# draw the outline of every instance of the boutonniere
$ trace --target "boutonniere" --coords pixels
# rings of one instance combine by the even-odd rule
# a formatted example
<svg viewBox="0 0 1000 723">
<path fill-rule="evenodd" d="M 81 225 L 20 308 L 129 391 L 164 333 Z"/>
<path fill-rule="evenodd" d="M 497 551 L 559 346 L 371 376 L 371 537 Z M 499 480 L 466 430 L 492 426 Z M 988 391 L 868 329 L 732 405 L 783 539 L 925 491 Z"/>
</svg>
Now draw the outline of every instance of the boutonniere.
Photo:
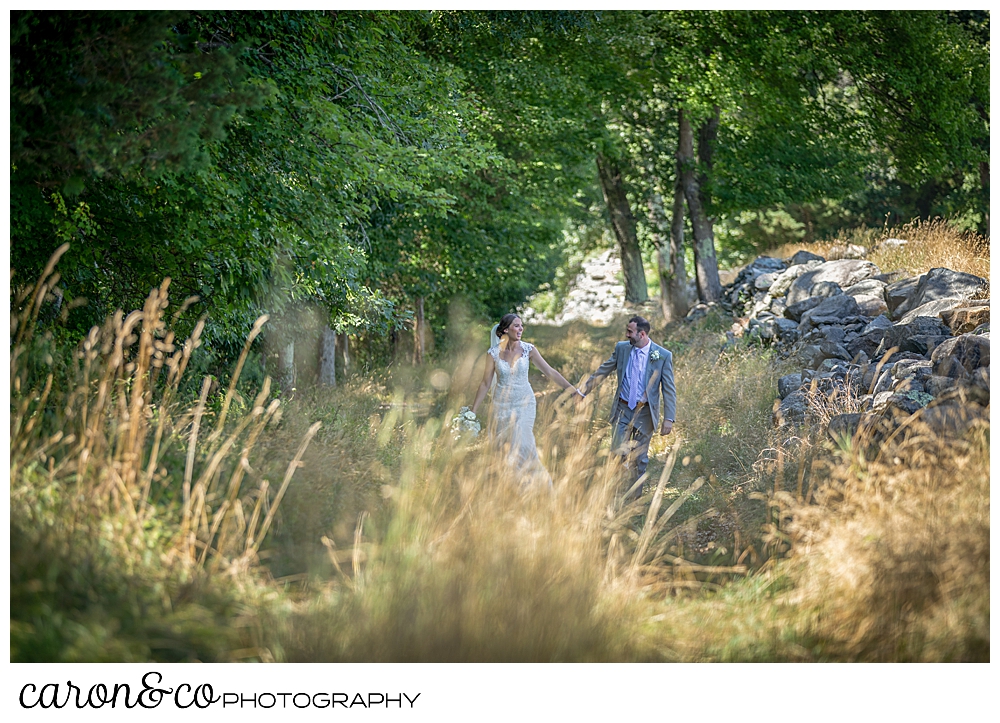
<svg viewBox="0 0 1000 723">
<path fill-rule="evenodd" d="M 660 358 L 660 354 L 658 350 L 653 350 L 650 355 L 650 359 L 654 361 L 659 359 Z"/>
</svg>

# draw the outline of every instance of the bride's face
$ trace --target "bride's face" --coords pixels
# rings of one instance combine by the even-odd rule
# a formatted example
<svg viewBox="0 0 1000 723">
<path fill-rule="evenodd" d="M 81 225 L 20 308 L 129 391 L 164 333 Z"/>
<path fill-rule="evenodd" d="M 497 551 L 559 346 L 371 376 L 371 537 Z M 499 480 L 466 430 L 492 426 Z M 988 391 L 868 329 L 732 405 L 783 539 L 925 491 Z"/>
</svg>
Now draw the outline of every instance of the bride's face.
<svg viewBox="0 0 1000 723">
<path fill-rule="evenodd" d="M 512 341 L 520 341 L 524 327 L 522 320 L 516 317 L 508 328 L 505 333 L 509 342 Z"/>
</svg>

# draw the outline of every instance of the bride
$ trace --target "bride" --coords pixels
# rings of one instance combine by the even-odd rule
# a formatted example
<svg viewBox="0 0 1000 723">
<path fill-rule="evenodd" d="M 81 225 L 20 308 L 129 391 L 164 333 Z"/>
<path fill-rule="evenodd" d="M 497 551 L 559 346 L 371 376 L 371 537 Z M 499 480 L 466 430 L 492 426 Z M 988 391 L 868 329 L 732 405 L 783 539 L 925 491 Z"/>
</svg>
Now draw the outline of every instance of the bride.
<svg viewBox="0 0 1000 723">
<path fill-rule="evenodd" d="M 520 340 L 525 326 L 517 314 L 507 314 L 493 328 L 484 377 L 477 392 L 471 411 L 475 414 L 491 386 L 496 374 L 496 386 L 493 396 L 488 430 L 490 438 L 508 454 L 526 485 L 536 480 L 551 484 L 551 479 L 539 458 L 533 433 L 536 410 L 536 400 L 528 380 L 529 361 L 534 363 L 543 374 L 564 389 L 571 389 L 582 398 L 583 394 L 569 383 L 562 375 L 547 364 L 534 345 Z"/>
</svg>

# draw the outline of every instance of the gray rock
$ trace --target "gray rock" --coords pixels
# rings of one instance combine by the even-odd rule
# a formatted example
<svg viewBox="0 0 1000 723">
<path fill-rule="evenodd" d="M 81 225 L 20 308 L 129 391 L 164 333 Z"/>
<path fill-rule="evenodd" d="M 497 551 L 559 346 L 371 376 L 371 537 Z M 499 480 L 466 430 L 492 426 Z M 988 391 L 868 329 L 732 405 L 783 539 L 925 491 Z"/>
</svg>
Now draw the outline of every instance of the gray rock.
<svg viewBox="0 0 1000 723">
<path fill-rule="evenodd" d="M 943 395 L 956 388 L 957 383 L 956 380 L 949 377 L 932 374 L 924 380 L 924 385 L 925 391 L 936 398 Z"/>
<path fill-rule="evenodd" d="M 827 260 L 823 257 L 818 255 L 804 250 L 801 250 L 796 252 L 793 256 L 789 258 L 787 262 L 790 267 L 795 265 L 804 264 L 813 261 L 821 263 Z"/>
<path fill-rule="evenodd" d="M 854 297 L 858 304 L 861 313 L 867 316 L 874 317 L 884 314 L 889 310 L 882 296 L 870 295 L 858 295 Z"/>
<path fill-rule="evenodd" d="M 804 313 L 814 308 L 824 301 L 824 297 L 809 297 L 786 307 L 784 314 L 786 317 L 795 321 L 801 321 L 801 318 Z"/>
<path fill-rule="evenodd" d="M 886 303 L 890 317 L 894 316 L 898 307 L 909 299 L 915 291 L 921 277 L 917 276 L 913 276 L 898 280 L 891 283 L 886 286 L 883 291 L 883 296 Z"/>
<path fill-rule="evenodd" d="M 776 278 L 777 278 L 778 274 L 774 272 L 768 272 L 758 275 L 754 281 L 754 287 L 760 290 L 768 290 Z"/>
<path fill-rule="evenodd" d="M 799 325 L 794 321 L 785 318 L 775 317 L 772 322 L 776 329 L 777 338 L 783 341 L 788 340 L 796 340 L 799 336 Z"/>
<path fill-rule="evenodd" d="M 933 397 L 925 392 L 918 390 L 910 390 L 912 391 L 897 392 L 893 393 L 888 400 L 886 406 L 886 411 L 893 411 L 908 416 L 913 414 L 933 401 Z"/>
<path fill-rule="evenodd" d="M 882 296 L 886 283 L 880 280 L 873 278 L 869 278 L 843 289 L 844 293 L 851 296 L 872 295 Z"/>
<path fill-rule="evenodd" d="M 866 331 L 854 339 L 846 342 L 845 346 L 852 355 L 857 355 L 863 352 L 871 359 L 879 360 L 878 350 L 885 348 L 885 339 L 890 330 L 883 328 L 877 328 Z"/>
<path fill-rule="evenodd" d="M 859 308 L 855 298 L 841 294 L 842 295 L 829 297 L 813 308 L 803 313 L 800 322 L 800 329 L 826 324 L 842 323 L 846 317 L 859 314 Z"/>
<path fill-rule="evenodd" d="M 831 418 L 827 427 L 827 433 L 836 443 L 853 437 L 859 428 L 861 420 L 861 414 L 855 413 L 839 414 Z"/>
<path fill-rule="evenodd" d="M 902 379 L 896 380 L 893 384 L 892 389 L 895 393 L 914 392 L 926 392 L 923 381 L 915 377 L 907 377 Z"/>
<path fill-rule="evenodd" d="M 841 345 L 837 343 L 829 341 L 823 341 L 820 345 L 820 350 L 825 359 L 838 359 L 846 361 L 850 361 L 852 357 L 846 349 Z"/>
<path fill-rule="evenodd" d="M 828 356 L 819 366 L 817 370 L 820 375 L 829 374 L 831 379 L 846 380 L 850 372 L 852 367 L 843 357 L 837 356 Z"/>
<path fill-rule="evenodd" d="M 893 378 L 899 380 L 909 377 L 923 379 L 932 376 L 932 363 L 927 360 L 904 360 L 893 365 L 892 372 Z"/>
<path fill-rule="evenodd" d="M 895 381 L 895 380 L 892 374 L 892 366 L 883 369 L 872 389 L 872 393 L 877 396 L 880 394 L 891 390 Z"/>
<path fill-rule="evenodd" d="M 929 358 L 932 353 L 937 346 L 951 338 L 950 336 L 942 335 L 914 335 L 900 344 L 899 349 L 903 352 L 911 352 L 918 355 L 922 358 Z"/>
<path fill-rule="evenodd" d="M 772 299 L 768 310 L 777 317 L 783 317 L 787 308 L 784 298 L 775 298 L 777 299 Z"/>
<path fill-rule="evenodd" d="M 952 333 L 958 335 L 971 332 L 984 324 L 988 326 L 990 319 L 990 313 L 989 300 L 967 302 L 964 306 L 940 313 L 943 322 L 951 329 Z"/>
<path fill-rule="evenodd" d="M 862 333 L 866 333 L 875 329 L 890 329 L 893 325 L 889 318 L 883 314 L 881 314 L 875 318 L 864 327 Z"/>
<path fill-rule="evenodd" d="M 827 281 L 835 283 L 842 289 L 851 286 L 879 273 L 879 269 L 871 261 L 846 259 L 825 262 L 813 269 L 802 274 L 796 278 L 789 288 L 786 301 L 789 305 L 813 295 L 813 287 L 820 282 Z"/>
<path fill-rule="evenodd" d="M 796 355 L 802 366 L 808 369 L 815 369 L 825 358 L 819 344 L 804 344 L 797 350 Z"/>
<path fill-rule="evenodd" d="M 826 298 L 843 294 L 843 292 L 839 285 L 834 282 L 828 281 L 822 281 L 813 285 L 811 295 Z"/>
<path fill-rule="evenodd" d="M 878 378 L 884 371 L 884 365 L 880 365 L 868 363 L 865 368 L 861 380 L 862 388 L 867 392 L 871 392 Z"/>
<path fill-rule="evenodd" d="M 962 435 L 973 426 L 980 424 L 988 424 L 989 420 L 988 415 L 981 406 L 964 404 L 957 400 L 936 404 L 925 409 L 921 417 L 921 422 L 934 434 L 945 437 Z"/>
<path fill-rule="evenodd" d="M 916 307 L 902 315 L 899 319 L 899 323 L 909 323 L 915 318 L 919 316 L 936 317 L 944 319 L 943 314 L 952 312 L 967 306 L 970 302 L 968 300 L 954 297 L 933 300 Z M 987 319 L 988 317 L 988 306 L 987 308 Z"/>
<path fill-rule="evenodd" d="M 790 394 L 798 389 L 802 383 L 802 373 L 792 373 L 779 378 L 778 383 L 778 393 L 780 398 L 784 399 Z"/>
<path fill-rule="evenodd" d="M 802 263 L 797 262 L 790 266 L 779 274 L 772 283 L 769 290 L 773 297 L 778 297 L 786 294 L 793 282 L 800 276 L 820 266 L 824 262 L 820 258 Z"/>
<path fill-rule="evenodd" d="M 905 361 L 922 361 L 926 359 L 923 355 L 911 352 L 900 351 L 889 355 L 888 362 L 893 364 Z"/>
<path fill-rule="evenodd" d="M 925 335 L 949 335 L 949 329 L 939 318 L 931 317 L 917 317 L 905 324 L 897 323 L 892 326 L 892 333 L 898 338 L 920 334 Z"/>
<path fill-rule="evenodd" d="M 973 299 L 988 287 L 988 280 L 974 275 L 939 267 L 932 269 L 919 278 L 918 282 L 912 293 L 892 311 L 895 317 L 901 317 L 911 310 L 932 301 L 949 298 L 964 299 Z"/>
<path fill-rule="evenodd" d="M 871 403 L 871 410 L 875 413 L 880 414 L 885 412 L 893 395 L 893 391 L 882 391 L 874 394 Z"/>
<path fill-rule="evenodd" d="M 750 265 L 751 268 L 762 273 L 772 271 L 780 271 L 785 269 L 788 264 L 784 260 L 773 257 L 765 256 L 758 256 Z"/>
<path fill-rule="evenodd" d="M 768 315 L 764 315 L 755 319 L 751 319 L 747 329 L 755 333 L 762 339 L 772 339 L 785 340 L 798 337 L 798 325 L 793 321 Z"/>
<path fill-rule="evenodd" d="M 786 396 L 775 411 L 773 417 L 774 425 L 778 427 L 789 427 L 800 426 L 805 423 L 808 410 L 808 398 L 805 392 L 797 389 Z"/>
<path fill-rule="evenodd" d="M 827 326 L 818 327 L 814 332 L 826 340 L 835 343 L 843 343 L 846 337 L 846 333 L 843 327 L 835 325 L 825 325 Z"/>
<path fill-rule="evenodd" d="M 901 351 L 916 354 L 919 358 L 929 353 L 940 343 L 950 337 L 947 327 L 938 319 L 930 317 L 918 317 L 907 324 L 899 324 L 884 328 L 867 329 L 860 337 L 847 344 L 848 349 L 853 355 L 863 350 L 871 359 L 880 360 L 884 353 L 894 347 Z"/>
<path fill-rule="evenodd" d="M 752 317 L 757 317 L 765 312 L 769 312 L 772 300 L 769 295 L 764 294 L 761 299 L 755 299 L 749 314 Z"/>
<path fill-rule="evenodd" d="M 988 338 L 971 334 L 965 334 L 947 340 L 936 347 L 931 356 L 934 374 L 954 378 L 960 378 L 970 374 L 982 367 L 988 367 L 990 363 L 990 347 Z"/>
</svg>

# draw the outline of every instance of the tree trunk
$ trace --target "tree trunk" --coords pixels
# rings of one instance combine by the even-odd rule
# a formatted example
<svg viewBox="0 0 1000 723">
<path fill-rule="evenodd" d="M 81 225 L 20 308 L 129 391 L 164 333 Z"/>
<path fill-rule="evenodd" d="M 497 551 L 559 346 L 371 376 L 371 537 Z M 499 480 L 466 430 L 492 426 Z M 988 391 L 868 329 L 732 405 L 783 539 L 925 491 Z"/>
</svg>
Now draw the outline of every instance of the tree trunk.
<svg viewBox="0 0 1000 723">
<path fill-rule="evenodd" d="M 641 254 L 636 235 L 636 224 L 623 185 L 620 170 L 615 162 L 599 154 L 597 158 L 597 163 L 601 185 L 619 247 L 625 284 L 625 301 L 631 303 L 642 303 L 648 300 L 648 294 Z"/>
<path fill-rule="evenodd" d="M 692 302 L 689 292 L 684 245 L 684 213 L 685 203 L 683 186 L 679 167 L 678 166 L 675 183 L 670 234 L 670 251 L 674 272 L 673 280 L 676 285 L 677 291 L 675 296 L 681 303 L 680 309 L 685 316 Z"/>
<path fill-rule="evenodd" d="M 319 374 L 319 384 L 332 387 L 336 387 L 336 350 L 337 334 L 328 325 L 323 329 L 320 345 Z"/>
<path fill-rule="evenodd" d="M 349 347 L 349 334 L 345 331 L 342 336 L 343 367 L 343 372 L 342 376 L 346 376 L 350 369 L 351 361 Z"/>
<path fill-rule="evenodd" d="M 721 298 L 722 292 L 718 271 L 718 265 L 714 245 L 714 237 L 711 220 L 707 217 L 701 193 L 702 177 L 698 174 L 694 154 L 692 129 L 683 111 L 679 111 L 680 141 L 678 151 L 678 159 L 684 192 L 692 224 L 696 272 L 696 282 L 700 300 L 704 302 L 716 301 Z M 706 143 L 705 151 L 710 165 L 710 143 Z M 711 121 L 698 132 L 701 137 L 707 126 L 711 126 Z M 716 127 L 718 121 L 714 119 Z"/>
<path fill-rule="evenodd" d="M 289 341 L 279 350 L 278 363 L 278 371 L 279 381 L 282 391 L 289 394 L 294 389 L 295 381 L 295 368 L 294 341 Z"/>
<path fill-rule="evenodd" d="M 677 199 L 680 198 L 680 231 L 679 240 L 675 235 L 676 217 L 672 223 L 669 238 L 664 231 L 665 225 L 663 199 L 659 193 L 654 193 L 649 199 L 648 204 L 653 230 L 652 238 L 657 251 L 657 262 L 661 293 L 661 309 L 666 323 L 683 317 L 687 310 L 686 287 L 686 275 L 683 263 L 682 249 L 683 235 L 683 194 L 675 191 L 675 204 L 674 213 L 677 214 Z"/>
<path fill-rule="evenodd" d="M 414 339 L 415 343 L 414 356 L 414 364 L 418 365 L 423 363 L 426 346 L 424 304 L 424 297 L 418 297 L 416 304 L 416 311 L 414 321 Z"/>
</svg>

